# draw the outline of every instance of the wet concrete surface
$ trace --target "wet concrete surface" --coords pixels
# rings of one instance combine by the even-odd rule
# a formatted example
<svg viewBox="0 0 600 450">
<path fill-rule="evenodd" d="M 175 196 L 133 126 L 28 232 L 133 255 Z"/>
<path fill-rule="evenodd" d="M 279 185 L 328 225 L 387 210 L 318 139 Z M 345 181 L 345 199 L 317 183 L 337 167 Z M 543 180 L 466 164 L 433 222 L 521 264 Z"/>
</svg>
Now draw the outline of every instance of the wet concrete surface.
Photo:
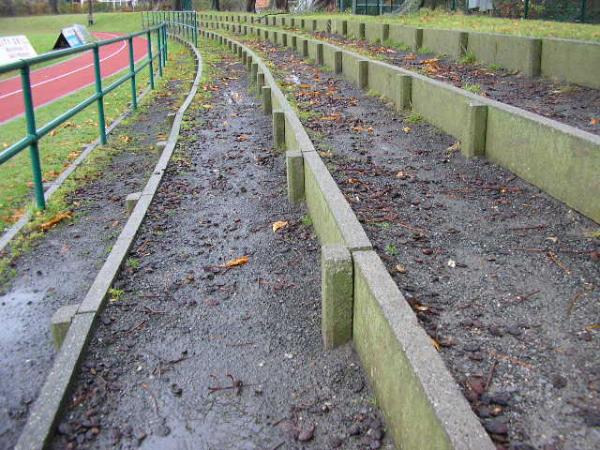
<svg viewBox="0 0 600 450">
<path fill-rule="evenodd" d="M 260 112 L 260 102 L 247 92 L 247 79 L 242 64 L 219 53 L 215 76 L 200 91 L 212 93 L 212 99 L 200 98 L 202 108 L 194 109 L 191 131 L 184 132 L 184 144 L 179 145 L 129 256 L 140 263 L 124 269 L 114 284 L 116 295 L 102 314 L 54 441 L 52 448 L 192 448 L 197 449 L 392 448 L 355 354 L 350 346 L 323 352 L 320 335 L 320 301 L 319 244 L 305 219 L 305 211 L 286 202 L 285 156 L 272 150 L 271 119 Z M 215 44 L 204 42 L 205 63 L 209 65 Z M 271 227 L 275 221 L 287 221 L 287 226 L 275 233 Z"/>
<path fill-rule="evenodd" d="M 129 193 L 142 189 L 162 150 L 153 146 L 159 134 L 167 131 L 166 116 L 177 102 L 178 93 L 170 96 L 156 96 L 156 107 L 140 115 L 140 121 L 118 127 L 110 139 L 117 140 L 121 136 L 129 136 L 128 145 L 136 150 L 119 150 L 103 170 L 103 176 L 92 180 L 80 180 L 81 187 L 68 196 L 68 200 L 74 214 L 74 221 L 63 223 L 46 233 L 44 237 L 33 242 L 33 248 L 12 262 L 16 274 L 0 288 L 0 448 L 12 448 L 16 442 L 28 416 L 29 408 L 37 396 L 52 365 L 55 353 L 50 332 L 50 320 L 55 311 L 63 305 L 78 304 L 86 293 L 127 219 L 124 200 Z M 171 82 L 170 89 L 176 89 L 181 83 Z M 101 147 L 96 152 L 107 151 Z"/>
<path fill-rule="evenodd" d="M 599 226 L 507 171 L 484 160 L 464 160 L 453 138 L 425 123 L 396 114 L 390 106 L 356 88 L 344 80 L 308 64 L 292 52 L 266 42 L 247 41 L 269 59 L 285 89 L 297 102 L 301 117 L 316 146 L 403 294 L 440 350 L 440 354 L 498 448 L 591 449 L 600 447 L 600 367 L 598 363 L 600 302 L 600 239 L 590 236 Z"/>
</svg>

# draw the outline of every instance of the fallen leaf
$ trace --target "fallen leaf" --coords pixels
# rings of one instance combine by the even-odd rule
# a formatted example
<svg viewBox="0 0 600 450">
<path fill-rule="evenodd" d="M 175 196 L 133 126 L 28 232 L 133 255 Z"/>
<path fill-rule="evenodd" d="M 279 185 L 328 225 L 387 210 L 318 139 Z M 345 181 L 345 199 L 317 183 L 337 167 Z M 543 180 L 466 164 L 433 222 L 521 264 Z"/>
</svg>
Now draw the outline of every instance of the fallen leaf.
<svg viewBox="0 0 600 450">
<path fill-rule="evenodd" d="M 430 309 L 428 306 L 417 303 L 415 303 L 412 305 L 415 310 L 422 312 L 426 312 L 430 310 Z"/>
<path fill-rule="evenodd" d="M 229 268 L 235 267 L 247 264 L 249 260 L 249 256 L 242 256 L 242 257 L 231 260 L 227 262 L 222 267 Z"/>
<path fill-rule="evenodd" d="M 213 106 L 209 104 L 204 104 L 201 106 L 205 109 L 212 109 Z"/>
<path fill-rule="evenodd" d="M 432 343 L 434 347 L 437 351 L 440 351 L 441 347 L 440 343 L 435 339 L 433 338 L 431 338 Z"/>
<path fill-rule="evenodd" d="M 286 228 L 288 225 L 288 221 L 277 221 L 273 223 L 272 228 L 273 232 L 277 232 L 278 230 Z"/>
<path fill-rule="evenodd" d="M 402 265 L 399 264 L 395 266 L 395 271 L 402 274 L 406 273 L 406 268 Z"/>
<path fill-rule="evenodd" d="M 457 151 L 461 150 L 460 149 L 460 141 L 456 141 L 456 142 L 445 150 L 449 153 Z"/>
<path fill-rule="evenodd" d="M 59 223 L 64 220 L 72 218 L 72 213 L 69 211 L 65 212 L 63 212 L 59 213 L 53 217 L 53 218 L 46 222 L 40 225 L 40 229 L 43 231 L 47 231 L 54 227 Z"/>
<path fill-rule="evenodd" d="M 590 122 L 591 125 L 596 125 L 600 124 L 600 118 L 592 118 Z"/>
<path fill-rule="evenodd" d="M 334 114 L 322 116 L 319 120 L 322 121 L 336 121 L 341 120 L 342 117 L 340 113 L 332 113 Z"/>
<path fill-rule="evenodd" d="M 410 127 L 404 127 L 403 130 L 406 134 L 410 133 L 411 129 Z"/>
<path fill-rule="evenodd" d="M 247 141 L 249 138 L 249 136 L 245 134 L 240 134 L 236 139 L 237 141 L 242 142 Z"/>
</svg>

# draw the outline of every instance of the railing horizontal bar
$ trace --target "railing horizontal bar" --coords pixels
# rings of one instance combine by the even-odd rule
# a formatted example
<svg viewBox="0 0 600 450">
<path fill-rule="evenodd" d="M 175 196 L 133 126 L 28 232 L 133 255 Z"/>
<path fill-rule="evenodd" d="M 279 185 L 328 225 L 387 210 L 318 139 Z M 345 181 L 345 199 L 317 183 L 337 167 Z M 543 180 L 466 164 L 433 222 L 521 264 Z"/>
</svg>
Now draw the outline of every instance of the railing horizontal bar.
<svg viewBox="0 0 600 450">
<path fill-rule="evenodd" d="M 103 90 L 103 96 L 107 96 L 105 95 L 111 92 L 125 82 L 131 79 L 133 75 L 128 72 L 128 73 L 116 80 L 105 88 Z"/>
<path fill-rule="evenodd" d="M 97 100 L 99 96 L 96 93 L 84 100 L 80 103 L 66 111 L 51 121 L 47 123 L 42 127 L 37 130 L 37 136 L 39 140 L 44 136 L 63 123 L 78 113 Z"/>
<path fill-rule="evenodd" d="M 147 58 L 143 63 L 139 63 L 139 65 L 135 70 L 135 74 L 139 74 L 138 73 L 149 65 L 149 61 Z"/>
<path fill-rule="evenodd" d="M 155 30 L 161 27 L 161 25 L 157 25 L 146 30 L 130 34 L 126 36 L 121 36 L 93 43 L 88 44 L 78 47 L 53 51 L 29 58 L 19 60 L 6 65 L 0 66 L 0 74 L 20 69 L 28 65 L 32 65 L 57 59 L 74 54 L 80 53 L 91 50 L 95 47 L 101 47 L 115 43 L 128 40 L 131 37 L 136 37 L 146 34 L 148 30 Z"/>
<path fill-rule="evenodd" d="M 32 143 L 35 142 L 36 138 L 35 136 L 26 136 L 26 137 L 18 141 L 0 153 L 0 165 L 4 163 L 19 153 L 26 148 Z"/>
</svg>

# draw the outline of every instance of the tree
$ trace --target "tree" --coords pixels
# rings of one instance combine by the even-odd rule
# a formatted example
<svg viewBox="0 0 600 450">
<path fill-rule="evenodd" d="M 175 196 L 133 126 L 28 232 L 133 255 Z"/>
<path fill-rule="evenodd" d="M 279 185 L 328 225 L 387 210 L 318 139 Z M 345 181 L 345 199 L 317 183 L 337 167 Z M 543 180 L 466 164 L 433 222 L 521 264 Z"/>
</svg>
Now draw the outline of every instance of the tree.
<svg viewBox="0 0 600 450">
<path fill-rule="evenodd" d="M 58 4 L 58 0 L 49 0 L 49 4 L 51 12 L 54 14 L 59 14 Z"/>
<path fill-rule="evenodd" d="M 436 7 L 439 7 L 444 8 L 446 4 L 446 0 L 424 0 L 422 6 L 428 8 L 432 9 L 436 9 Z"/>
<path fill-rule="evenodd" d="M 288 11 L 289 7 L 288 4 L 288 0 L 275 0 L 275 8 L 278 10 Z"/>
<path fill-rule="evenodd" d="M 14 16 L 15 14 L 14 8 L 12 0 L 0 0 L 0 16 Z"/>
<path fill-rule="evenodd" d="M 257 12 L 256 11 L 256 0 L 246 0 L 246 12 L 253 13 Z"/>
<path fill-rule="evenodd" d="M 330 11 L 335 9 L 337 4 L 336 0 L 315 0 L 314 5 L 316 10 L 325 10 Z M 352 2 L 347 2 L 350 3 Z"/>
<path fill-rule="evenodd" d="M 218 11 L 220 11 L 220 1 L 218 0 L 212 0 L 212 4 L 211 9 Z"/>
</svg>

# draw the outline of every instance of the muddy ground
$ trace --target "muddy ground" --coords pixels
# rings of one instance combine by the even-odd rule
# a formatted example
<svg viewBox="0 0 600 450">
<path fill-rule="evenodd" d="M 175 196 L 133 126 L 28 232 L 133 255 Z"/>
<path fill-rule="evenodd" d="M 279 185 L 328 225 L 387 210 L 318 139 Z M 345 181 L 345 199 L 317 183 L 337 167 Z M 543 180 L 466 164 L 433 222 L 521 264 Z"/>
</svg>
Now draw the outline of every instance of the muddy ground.
<svg viewBox="0 0 600 450">
<path fill-rule="evenodd" d="M 447 57 L 404 51 L 394 47 L 357 40 L 351 40 L 335 34 L 314 33 L 315 37 L 365 53 L 391 64 L 410 70 L 416 71 L 439 81 L 445 82 L 483 96 L 524 109 L 595 134 L 600 134 L 600 90 L 565 83 L 561 83 L 539 77 L 532 78 L 515 71 L 473 63 L 460 63 Z"/>
<path fill-rule="evenodd" d="M 431 126 L 394 113 L 392 106 L 365 94 L 342 79 L 305 63 L 291 51 L 254 40 L 251 45 L 268 56 L 284 88 L 297 99 L 302 121 L 394 279 L 438 348 L 445 362 L 475 411 L 499 448 L 590 449 L 600 446 L 600 365 L 598 360 L 600 317 L 600 239 L 588 237 L 600 227 L 507 171 L 482 160 L 464 160 L 452 138 Z"/>
<path fill-rule="evenodd" d="M 320 337 L 320 248 L 302 209 L 287 203 L 284 155 L 271 150 L 271 120 L 260 112 L 260 102 L 247 92 L 247 78 L 242 65 L 228 56 L 220 56 L 213 79 L 202 88 L 212 93 L 212 99 L 197 99 L 204 107 L 196 110 L 192 130 L 184 133 L 184 144 L 179 146 L 129 256 L 139 261 L 139 267 L 125 269 L 114 284 L 120 295 L 105 308 L 87 353 L 72 396 L 53 443 L 53 448 L 192 448 L 196 449 L 391 448 L 356 356 L 350 345 L 324 353 Z M 203 43 L 207 71 L 212 59 L 206 50 L 215 44 Z M 272 230 L 276 220 L 288 223 L 278 232 Z"/>
<path fill-rule="evenodd" d="M 167 95 L 157 94 L 152 109 L 139 114 L 139 120 L 117 128 L 109 139 L 127 143 L 128 150 L 119 151 L 103 170 L 103 176 L 88 182 L 81 180 L 81 187 L 68 196 L 67 203 L 71 205 L 74 219 L 51 230 L 40 240 L 34 241 L 32 249 L 11 263 L 16 273 L 6 284 L 0 287 L 0 448 L 12 448 L 16 442 L 28 416 L 29 408 L 37 396 L 52 365 L 55 353 L 50 332 L 50 320 L 55 311 L 64 305 L 80 303 L 85 295 L 127 219 L 124 201 L 127 195 L 142 189 L 162 150 L 153 145 L 162 140 L 171 127 L 165 117 L 181 103 L 181 90 L 186 85 L 179 81 L 171 81 L 166 89 Z"/>
</svg>

